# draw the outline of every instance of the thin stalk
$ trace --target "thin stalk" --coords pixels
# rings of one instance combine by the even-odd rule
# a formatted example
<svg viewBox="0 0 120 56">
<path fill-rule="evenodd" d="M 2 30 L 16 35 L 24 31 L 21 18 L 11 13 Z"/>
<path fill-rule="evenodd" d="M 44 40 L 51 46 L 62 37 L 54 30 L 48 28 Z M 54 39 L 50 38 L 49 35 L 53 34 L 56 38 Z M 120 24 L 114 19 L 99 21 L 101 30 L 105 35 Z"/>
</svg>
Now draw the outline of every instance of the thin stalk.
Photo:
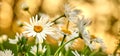
<svg viewBox="0 0 120 56">
<path fill-rule="evenodd" d="M 62 46 L 66 37 L 65 33 L 64 36 L 60 45 L 61 46 Z M 59 53 L 59 52 L 58 51 L 58 53 Z"/>
<path fill-rule="evenodd" d="M 65 15 L 61 15 L 61 16 L 52 21 L 53 22 L 55 23 L 56 21 L 63 17 L 65 17 Z"/>
<path fill-rule="evenodd" d="M 76 38 L 70 40 L 59 47 L 55 53 L 54 56 L 57 56 L 57 53 L 68 43 L 80 37 L 76 37 Z"/>
<path fill-rule="evenodd" d="M 39 51 L 38 53 L 39 48 L 39 44 L 37 42 L 36 47 L 37 45 L 37 51 L 36 55 L 39 56 Z"/>
<path fill-rule="evenodd" d="M 50 46 L 51 45 L 47 44 L 47 51 L 46 56 L 47 56 L 51 55 L 51 51 Z"/>
<path fill-rule="evenodd" d="M 70 28 L 69 27 L 69 19 L 66 26 L 66 29 Z"/>
<path fill-rule="evenodd" d="M 17 47 L 16 51 L 17 49 L 17 55 L 19 55 L 19 47 L 20 46 L 16 45 Z"/>
<path fill-rule="evenodd" d="M 88 56 L 93 56 L 99 51 L 95 51 L 93 52 Z"/>
<path fill-rule="evenodd" d="M 64 36 L 60 45 L 60 47 L 63 43 L 66 37 L 65 33 Z"/>
<path fill-rule="evenodd" d="M 1 49 L 3 52 L 4 49 L 3 44 L 0 44 Z"/>
<path fill-rule="evenodd" d="M 84 51 L 83 49 L 83 53 L 84 55 L 88 47 L 86 45 Z"/>
</svg>

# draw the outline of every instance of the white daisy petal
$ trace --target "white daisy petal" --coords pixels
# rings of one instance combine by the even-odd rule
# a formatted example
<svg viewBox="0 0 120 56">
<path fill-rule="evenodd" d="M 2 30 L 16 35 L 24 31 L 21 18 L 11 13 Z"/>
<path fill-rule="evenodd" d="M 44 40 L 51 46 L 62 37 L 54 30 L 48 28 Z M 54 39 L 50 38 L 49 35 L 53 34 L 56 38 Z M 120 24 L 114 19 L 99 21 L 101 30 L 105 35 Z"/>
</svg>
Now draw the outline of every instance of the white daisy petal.
<svg viewBox="0 0 120 56">
<path fill-rule="evenodd" d="M 31 36 L 33 36 L 33 32 L 26 34 L 30 37 Z"/>
<path fill-rule="evenodd" d="M 29 27 L 33 27 L 31 25 L 26 22 L 24 22 L 25 25 Z"/>
<path fill-rule="evenodd" d="M 11 50 L 7 50 L 7 49 L 3 51 L 0 51 L 0 56 L 14 56 L 14 55 Z"/>
<path fill-rule="evenodd" d="M 75 50 L 76 51 L 72 51 L 72 52 L 74 55 L 75 56 L 80 56 L 80 54 Z"/>
<path fill-rule="evenodd" d="M 38 53 L 40 54 L 44 54 L 46 50 L 46 46 L 42 46 L 42 44 L 39 44 L 38 47 Z M 33 47 L 32 45 L 30 52 L 36 56 L 37 50 L 37 46 L 35 44 Z"/>
<path fill-rule="evenodd" d="M 9 39 L 9 42 L 13 44 L 17 44 L 18 40 Z"/>
<path fill-rule="evenodd" d="M 20 34 L 16 33 L 15 39 L 9 39 L 9 42 L 12 44 L 17 44 L 17 42 L 18 42 L 22 39 L 23 35 L 24 34 Z"/>
<path fill-rule="evenodd" d="M 33 21 L 31 17 L 30 20 L 30 24 L 33 25 Z"/>
<path fill-rule="evenodd" d="M 38 15 L 36 15 L 35 17 L 35 21 L 37 24 L 38 19 Z"/>
<path fill-rule="evenodd" d="M 39 42 L 38 41 L 44 42 L 43 41 L 45 38 L 46 40 L 46 35 L 52 35 L 54 30 L 53 29 L 51 26 L 53 23 L 51 23 L 47 20 L 49 20 L 49 17 L 48 16 L 43 14 L 43 16 L 42 14 L 39 21 L 38 19 L 38 15 L 35 16 L 35 20 L 33 16 L 30 20 L 30 24 L 26 23 L 26 26 L 24 26 L 25 30 L 23 33 L 27 34 L 29 36 L 34 36 L 32 37 L 36 36 L 36 39 L 39 39 L 35 41 Z"/>
</svg>

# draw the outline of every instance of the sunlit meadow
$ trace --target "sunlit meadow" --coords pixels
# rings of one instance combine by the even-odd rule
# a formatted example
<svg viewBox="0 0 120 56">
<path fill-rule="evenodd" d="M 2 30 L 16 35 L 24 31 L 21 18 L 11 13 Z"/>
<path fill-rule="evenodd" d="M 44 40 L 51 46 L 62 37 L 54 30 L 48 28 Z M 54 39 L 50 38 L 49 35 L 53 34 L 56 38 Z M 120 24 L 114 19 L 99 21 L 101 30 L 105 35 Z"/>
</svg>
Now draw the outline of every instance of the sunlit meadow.
<svg viewBox="0 0 120 56">
<path fill-rule="evenodd" d="M 0 0 L 0 56 L 120 56 L 120 18 L 119 14 L 120 10 L 120 0 Z"/>
</svg>

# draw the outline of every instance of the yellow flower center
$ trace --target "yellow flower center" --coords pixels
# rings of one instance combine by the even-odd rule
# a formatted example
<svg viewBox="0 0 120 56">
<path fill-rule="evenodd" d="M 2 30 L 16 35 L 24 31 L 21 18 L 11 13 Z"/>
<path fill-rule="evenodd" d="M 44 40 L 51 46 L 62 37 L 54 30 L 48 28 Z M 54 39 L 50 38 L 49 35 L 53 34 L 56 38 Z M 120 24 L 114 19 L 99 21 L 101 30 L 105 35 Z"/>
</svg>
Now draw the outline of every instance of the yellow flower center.
<svg viewBox="0 0 120 56">
<path fill-rule="evenodd" d="M 91 35 L 91 39 L 95 39 L 96 37 L 93 35 Z"/>
<path fill-rule="evenodd" d="M 67 30 L 69 29 L 64 29 L 63 27 L 62 32 L 64 32 L 66 34 L 71 34 L 71 31 Z"/>
<path fill-rule="evenodd" d="M 38 33 L 42 31 L 44 29 L 40 26 L 34 26 L 34 31 Z"/>
</svg>

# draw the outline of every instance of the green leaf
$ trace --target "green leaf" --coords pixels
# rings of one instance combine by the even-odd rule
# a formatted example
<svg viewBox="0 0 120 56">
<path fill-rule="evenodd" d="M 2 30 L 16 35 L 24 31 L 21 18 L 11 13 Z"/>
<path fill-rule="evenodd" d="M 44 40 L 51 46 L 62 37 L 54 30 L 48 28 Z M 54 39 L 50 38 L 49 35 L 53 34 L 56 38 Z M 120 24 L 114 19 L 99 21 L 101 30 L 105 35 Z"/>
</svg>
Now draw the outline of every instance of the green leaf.
<svg viewBox="0 0 120 56">
<path fill-rule="evenodd" d="M 50 46 L 51 45 L 47 44 L 47 49 L 46 56 L 50 56 L 51 55 L 51 51 Z"/>
</svg>

